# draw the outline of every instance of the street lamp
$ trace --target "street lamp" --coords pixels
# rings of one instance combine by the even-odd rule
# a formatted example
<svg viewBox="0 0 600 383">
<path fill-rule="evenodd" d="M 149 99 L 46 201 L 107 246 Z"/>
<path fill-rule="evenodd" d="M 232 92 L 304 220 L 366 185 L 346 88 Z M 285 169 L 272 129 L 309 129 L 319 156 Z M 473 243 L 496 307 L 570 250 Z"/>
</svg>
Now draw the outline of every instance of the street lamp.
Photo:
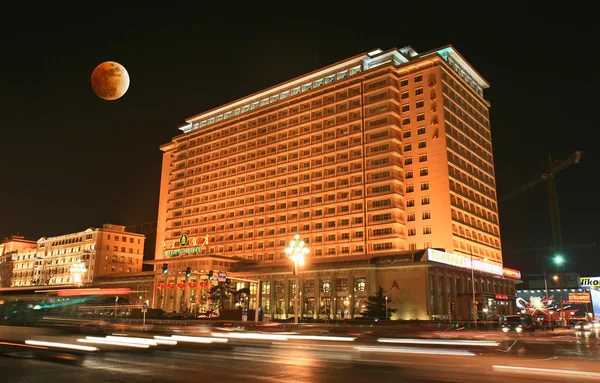
<svg viewBox="0 0 600 383">
<path fill-rule="evenodd" d="M 71 266 L 69 270 L 70 272 L 73 276 L 73 280 L 74 284 L 82 285 L 82 276 L 86 271 L 87 273 L 87 269 L 84 263 L 80 261 L 77 262 L 77 263 Z"/>
<path fill-rule="evenodd" d="M 387 321 L 388 317 L 388 296 L 385 296 L 385 318 Z"/>
<path fill-rule="evenodd" d="M 562 255 L 556 255 L 554 258 L 554 263 L 558 266 L 562 265 L 564 263 L 564 259 Z"/>
<path fill-rule="evenodd" d="M 489 309 L 486 307 L 482 309 L 482 310 L 484 314 L 485 320 L 485 328 L 487 332 L 487 328 L 488 320 L 487 322 L 488 316 L 487 316 Z"/>
<path fill-rule="evenodd" d="M 565 260 L 563 256 L 559 254 L 558 254 L 554 256 L 553 261 L 555 264 L 557 269 L 557 273 L 561 272 L 560 271 L 560 267 L 564 264 Z M 557 277 L 554 281 L 558 280 L 558 282 L 559 282 L 557 287 L 560 288 L 561 282 L 560 278 Z"/>
<path fill-rule="evenodd" d="M 298 269 L 298 265 L 304 265 L 304 257 L 308 254 L 310 250 L 305 247 L 305 242 L 300 240 L 300 237 L 297 233 L 294 238 L 290 243 L 288 247 L 284 250 L 285 252 L 294 264 L 294 273 L 293 275 L 297 277 L 296 281 L 295 294 L 295 302 L 294 306 L 295 318 L 295 324 L 298 324 L 298 303 L 299 286 Z"/>
</svg>

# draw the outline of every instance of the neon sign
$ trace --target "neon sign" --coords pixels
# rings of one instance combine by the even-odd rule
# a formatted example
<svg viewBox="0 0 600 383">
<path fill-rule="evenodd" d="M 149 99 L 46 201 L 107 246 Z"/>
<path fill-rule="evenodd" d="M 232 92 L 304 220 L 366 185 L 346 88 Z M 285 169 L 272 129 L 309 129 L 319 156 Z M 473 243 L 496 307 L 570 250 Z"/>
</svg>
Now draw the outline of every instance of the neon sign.
<svg viewBox="0 0 600 383">
<path fill-rule="evenodd" d="M 428 250 L 428 260 L 431 261 L 445 264 L 457 267 L 469 269 L 473 268 L 475 270 L 483 272 L 503 276 L 503 270 L 502 266 L 478 260 L 468 258 L 463 256 L 444 252 L 429 248 Z"/>
<path fill-rule="evenodd" d="M 503 268 L 503 276 L 510 278 L 519 279 L 521 278 L 521 274 L 520 271 L 508 268 Z"/>
</svg>

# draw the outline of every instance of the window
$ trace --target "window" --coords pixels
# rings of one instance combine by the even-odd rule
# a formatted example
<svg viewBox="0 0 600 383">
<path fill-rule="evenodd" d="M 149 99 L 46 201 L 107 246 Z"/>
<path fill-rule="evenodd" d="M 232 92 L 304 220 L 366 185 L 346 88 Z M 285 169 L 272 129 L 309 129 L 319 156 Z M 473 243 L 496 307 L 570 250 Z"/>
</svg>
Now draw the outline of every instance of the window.
<svg viewBox="0 0 600 383">
<path fill-rule="evenodd" d="M 415 75 L 414 82 L 417 83 L 422 81 L 422 75 L 417 75 L 416 77 Z"/>
<path fill-rule="evenodd" d="M 406 193 L 409 193 L 414 192 L 414 185 L 407 185 L 406 188 Z"/>
<path fill-rule="evenodd" d="M 412 158 L 410 157 L 406 158 L 405 157 L 404 165 L 411 165 L 412 163 Z"/>
<path fill-rule="evenodd" d="M 401 110 L 403 112 L 408 112 L 410 109 L 410 105 L 408 104 L 404 104 L 406 105 L 402 105 Z"/>
<path fill-rule="evenodd" d="M 402 120 L 402 125 L 405 125 L 410 124 L 410 118 L 408 117 L 404 118 Z"/>
<path fill-rule="evenodd" d="M 417 122 L 424 121 L 425 119 L 425 115 L 423 114 L 418 114 L 416 118 Z"/>
<path fill-rule="evenodd" d="M 411 137 L 411 131 L 409 130 L 405 130 L 403 133 L 403 138 L 406 139 Z"/>
<path fill-rule="evenodd" d="M 425 220 L 429 219 L 431 218 L 431 214 L 430 211 L 426 211 L 422 212 L 422 219 Z"/>
<path fill-rule="evenodd" d="M 405 145 L 404 146 L 404 152 L 407 152 L 412 150 L 412 146 L 411 144 L 407 144 Z"/>
<path fill-rule="evenodd" d="M 415 221 L 416 219 L 415 213 L 409 213 L 411 214 L 407 214 L 407 221 Z"/>
<path fill-rule="evenodd" d="M 430 197 L 422 197 L 421 202 L 422 205 L 426 205 L 430 204 Z"/>
<path fill-rule="evenodd" d="M 427 226 L 423 227 L 423 234 L 431 234 L 432 232 L 431 226 Z"/>
<path fill-rule="evenodd" d="M 408 231 L 408 236 L 415 236 L 416 234 L 416 229 L 414 228 L 409 228 Z"/>
<path fill-rule="evenodd" d="M 401 80 L 400 85 L 401 87 L 408 86 L 409 81 L 407 80 L 409 79 L 403 79 L 405 80 Z"/>
<path fill-rule="evenodd" d="M 421 100 L 421 101 L 416 102 L 416 107 L 417 109 L 425 107 L 424 106 L 424 101 Z"/>
<path fill-rule="evenodd" d="M 420 135 L 422 135 L 426 133 L 426 127 L 419 127 L 417 130 L 417 134 Z"/>
<path fill-rule="evenodd" d="M 413 171 L 407 171 L 405 174 L 405 178 L 408 179 L 412 179 L 413 177 Z"/>
<path fill-rule="evenodd" d="M 409 207 L 414 207 L 415 205 L 415 203 L 413 199 L 410 199 L 406 200 L 406 206 Z"/>
<path fill-rule="evenodd" d="M 405 99 L 409 98 L 409 92 L 405 92 L 401 93 L 401 99 Z"/>
<path fill-rule="evenodd" d="M 423 93 L 423 88 L 417 88 L 419 89 L 415 89 L 415 95 L 422 95 Z"/>
<path fill-rule="evenodd" d="M 418 143 L 418 147 L 419 149 L 423 149 L 426 148 L 427 144 L 426 145 L 426 141 L 422 140 L 424 141 L 419 141 Z"/>
<path fill-rule="evenodd" d="M 421 184 L 421 188 L 422 192 L 424 190 L 429 190 L 429 182 L 424 182 L 422 183 Z"/>
<path fill-rule="evenodd" d="M 428 168 L 424 168 L 420 169 L 420 176 L 427 176 L 428 174 Z"/>
<path fill-rule="evenodd" d="M 423 154 L 419 156 L 419 161 L 420 163 L 428 161 L 427 160 L 427 154 Z"/>
</svg>

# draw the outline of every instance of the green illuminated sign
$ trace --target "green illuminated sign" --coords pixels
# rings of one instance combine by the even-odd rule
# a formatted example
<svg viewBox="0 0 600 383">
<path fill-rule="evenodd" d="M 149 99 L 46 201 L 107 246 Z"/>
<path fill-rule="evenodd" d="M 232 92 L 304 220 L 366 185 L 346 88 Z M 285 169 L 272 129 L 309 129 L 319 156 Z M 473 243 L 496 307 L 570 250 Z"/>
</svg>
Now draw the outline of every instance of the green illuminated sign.
<svg viewBox="0 0 600 383">
<path fill-rule="evenodd" d="M 195 248 L 179 249 L 173 250 L 169 250 L 165 252 L 165 256 L 177 256 L 179 255 L 186 254 L 201 253 L 203 249 L 202 247 L 193 247 Z"/>
</svg>

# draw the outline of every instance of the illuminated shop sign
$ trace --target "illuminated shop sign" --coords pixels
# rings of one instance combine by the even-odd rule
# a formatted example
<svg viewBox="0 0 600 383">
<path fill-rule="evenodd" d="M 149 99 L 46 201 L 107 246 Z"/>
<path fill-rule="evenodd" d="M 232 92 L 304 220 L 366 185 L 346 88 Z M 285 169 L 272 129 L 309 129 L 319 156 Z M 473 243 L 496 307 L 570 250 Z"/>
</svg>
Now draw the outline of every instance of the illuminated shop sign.
<svg viewBox="0 0 600 383">
<path fill-rule="evenodd" d="M 502 294 L 495 294 L 495 299 L 498 300 L 507 300 L 510 298 L 506 295 Z"/>
<path fill-rule="evenodd" d="M 503 276 L 506 277 L 510 278 L 519 279 L 521 278 L 521 274 L 520 271 L 508 268 L 503 268 Z"/>
<path fill-rule="evenodd" d="M 457 267 L 476 270 L 482 272 L 503 276 L 503 270 L 502 266 L 482 261 L 469 258 L 459 255 L 444 252 L 432 249 L 428 249 L 428 260 Z"/>
<path fill-rule="evenodd" d="M 201 253 L 203 249 L 203 247 L 195 247 L 193 248 L 188 248 L 182 249 L 182 248 L 174 250 L 167 250 L 165 253 L 166 256 L 176 256 L 184 254 Z"/>
<path fill-rule="evenodd" d="M 580 283 L 582 287 L 585 286 L 600 286 L 600 277 L 581 277 L 580 279 Z"/>
<path fill-rule="evenodd" d="M 591 302 L 590 295 L 589 293 L 585 292 L 583 293 L 569 293 L 569 301 L 575 303 L 589 303 Z"/>
</svg>

